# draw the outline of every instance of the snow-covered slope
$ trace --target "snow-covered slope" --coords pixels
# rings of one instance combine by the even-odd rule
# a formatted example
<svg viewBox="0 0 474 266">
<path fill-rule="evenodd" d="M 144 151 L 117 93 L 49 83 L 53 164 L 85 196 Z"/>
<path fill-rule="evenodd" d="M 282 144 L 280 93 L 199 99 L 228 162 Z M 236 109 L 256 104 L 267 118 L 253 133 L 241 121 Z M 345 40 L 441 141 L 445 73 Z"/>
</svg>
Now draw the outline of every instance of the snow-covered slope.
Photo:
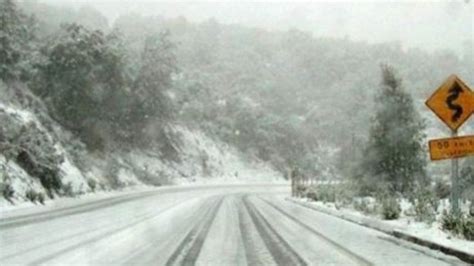
<svg viewBox="0 0 474 266">
<path fill-rule="evenodd" d="M 271 167 L 255 158 L 249 160 L 233 147 L 216 139 L 211 138 L 199 130 L 190 130 L 182 126 L 177 126 L 175 129 L 181 137 L 181 145 L 182 161 L 181 166 L 176 167 L 182 174 L 182 178 L 174 180 L 177 182 L 202 182 L 206 183 L 227 182 L 270 182 L 282 180 L 282 175 Z"/>
<path fill-rule="evenodd" d="M 190 129 L 181 125 L 175 125 L 172 130 L 179 140 L 179 153 L 180 157 L 178 161 L 163 160 L 159 155 L 150 151 L 137 150 L 120 156 L 123 165 L 125 165 L 130 169 L 138 169 L 146 172 L 149 180 L 164 183 L 180 184 L 199 183 L 237 183 L 260 182 L 270 182 L 279 181 L 283 179 L 282 175 L 270 166 L 256 159 L 248 160 L 236 149 L 217 139 L 213 139 L 198 129 Z M 147 181 L 138 177 L 137 180 Z"/>
<path fill-rule="evenodd" d="M 42 163 L 58 170 L 59 175 L 62 185 L 61 189 L 53 191 L 53 196 L 74 196 L 98 190 L 120 189 L 128 186 L 201 183 L 219 183 L 270 182 L 282 180 L 282 175 L 270 166 L 255 159 L 249 160 L 234 148 L 216 139 L 211 138 L 198 129 L 190 129 L 181 125 L 173 125 L 172 130 L 178 141 L 179 160 L 166 160 L 157 152 L 152 149 L 147 150 L 119 151 L 108 154 L 90 154 L 86 152 L 82 161 L 78 162 L 77 155 L 71 154 L 69 144 L 59 137 L 57 132 L 52 133 L 41 122 L 35 113 L 24 109 L 10 103 L 0 102 L 0 118 L 7 123 L 0 128 L 0 143 L 16 143 L 17 147 L 3 147 L 0 151 L 0 176 L 1 188 L 4 192 L 6 188 L 14 191 L 9 201 L 15 202 L 28 200 L 27 193 L 33 191 L 38 194 L 48 195 L 48 190 L 42 183 L 42 178 L 36 175 L 31 169 L 27 169 L 18 162 L 19 149 L 24 149 L 31 153 L 31 158 L 35 158 Z M 59 125 L 55 126 L 60 135 L 68 135 Z"/>
<path fill-rule="evenodd" d="M 66 185 L 70 184 L 71 193 L 78 194 L 90 191 L 84 177 L 79 169 L 71 162 L 71 158 L 57 138 L 47 129 L 42 124 L 34 113 L 20 108 L 13 105 L 0 102 L 0 117 L 3 123 L 0 129 L 0 142 L 2 145 L 0 151 L 0 160 L 1 178 L 2 186 L 10 185 L 14 192 L 13 199 L 24 199 L 28 190 L 32 190 L 38 193 L 46 193 L 45 189 L 41 183 L 40 178 L 32 173 L 38 169 L 25 169 L 25 166 L 20 166 L 19 159 L 22 152 L 28 153 L 28 160 L 34 161 L 36 165 L 45 165 L 53 167 L 57 167 L 62 183 Z"/>
</svg>

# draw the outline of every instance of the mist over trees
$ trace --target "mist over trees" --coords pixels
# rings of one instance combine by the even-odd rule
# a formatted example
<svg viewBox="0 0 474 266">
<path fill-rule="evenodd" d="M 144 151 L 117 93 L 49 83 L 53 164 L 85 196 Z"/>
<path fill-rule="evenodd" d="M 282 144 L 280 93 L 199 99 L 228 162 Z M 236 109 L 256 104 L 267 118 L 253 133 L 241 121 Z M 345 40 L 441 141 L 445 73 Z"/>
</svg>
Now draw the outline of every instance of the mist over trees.
<svg viewBox="0 0 474 266">
<path fill-rule="evenodd" d="M 39 3 L 17 3 L 11 0 L 3 0 L 0 16 L 2 25 L 0 74 L 6 85 L 21 82 L 46 103 L 50 115 L 85 144 L 88 150 L 108 152 L 118 149 L 144 148 L 151 142 L 159 146 L 163 154 L 176 153 L 177 138 L 168 129 L 179 123 L 201 128 L 210 135 L 238 148 L 250 157 L 267 161 L 283 172 L 298 165 L 306 175 L 338 177 L 353 174 L 364 156 L 361 151 L 366 145 L 369 153 L 386 150 L 386 157 L 376 157 L 388 161 L 394 153 L 404 160 L 392 165 L 381 164 L 384 169 L 367 169 L 375 177 L 381 172 L 389 173 L 387 178 L 402 178 L 391 183 L 399 190 L 406 191 L 413 173 L 425 177 L 422 137 L 424 130 L 417 114 L 418 104 L 449 74 L 456 72 L 470 84 L 474 84 L 474 63 L 468 54 L 459 56 L 449 51 L 430 53 L 417 49 L 406 50 L 398 43 L 370 44 L 343 39 L 323 38 L 296 29 L 287 31 L 269 31 L 237 25 L 224 25 L 213 19 L 199 23 L 190 22 L 183 17 L 168 19 L 131 14 L 121 16 L 109 23 L 100 13 L 89 6 L 78 10 L 62 9 Z M 391 135 L 379 133 L 382 129 L 393 133 L 403 131 L 398 137 L 409 135 L 405 143 L 409 154 L 402 155 L 394 148 L 385 140 Z M 403 82 L 404 90 L 399 89 L 399 80 L 387 69 L 382 69 L 384 84 L 380 95 L 381 62 L 393 65 Z M 402 104 L 384 112 L 382 98 L 391 98 Z M 369 129 L 373 117 L 377 122 Z M 394 124 L 407 124 L 399 129 Z M 391 121 L 394 115 L 399 120 Z"/>
<path fill-rule="evenodd" d="M 414 192 L 418 188 L 430 185 L 426 175 L 426 153 L 423 147 L 425 134 L 424 133 L 425 124 L 415 108 L 412 97 L 404 90 L 402 81 L 396 74 L 394 69 L 388 66 L 382 66 L 382 82 L 380 91 L 376 97 L 376 113 L 371 125 L 369 138 L 362 162 L 362 172 L 356 179 L 362 188 L 374 192 L 377 188 L 387 190 L 391 194 L 398 192 L 408 195 Z"/>
</svg>

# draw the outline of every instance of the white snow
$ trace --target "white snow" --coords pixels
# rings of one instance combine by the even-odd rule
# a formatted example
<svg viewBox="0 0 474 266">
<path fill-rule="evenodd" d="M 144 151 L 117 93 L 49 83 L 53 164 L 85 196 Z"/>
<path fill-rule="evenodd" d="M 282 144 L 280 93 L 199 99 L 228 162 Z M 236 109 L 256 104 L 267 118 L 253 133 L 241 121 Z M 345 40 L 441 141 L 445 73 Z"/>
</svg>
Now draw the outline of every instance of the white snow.
<svg viewBox="0 0 474 266">
<path fill-rule="evenodd" d="M 438 221 L 431 224 L 415 221 L 415 218 L 405 215 L 411 206 L 406 200 L 401 200 L 402 213 L 400 218 L 396 220 L 384 220 L 378 215 L 368 215 L 348 207 L 336 207 L 334 203 L 313 202 L 307 199 L 299 199 L 303 202 L 328 210 L 332 213 L 337 213 L 346 217 L 352 217 L 352 219 L 366 223 L 371 227 L 371 225 L 377 226 L 377 228 L 387 228 L 391 230 L 398 230 L 423 239 L 469 253 L 474 254 L 474 241 L 470 241 L 453 236 L 449 233 L 442 230 L 439 220 L 440 215 L 438 215 Z M 449 207 L 449 205 L 444 204 L 443 207 Z"/>
<path fill-rule="evenodd" d="M 196 225 L 200 228 L 209 224 L 209 232 L 205 236 L 202 248 L 196 258 L 196 265 L 238 264 L 245 263 L 247 250 L 254 250 L 254 259 L 273 266 L 275 257 L 269 251 L 274 245 L 265 241 L 269 237 L 275 241 L 277 235 L 284 239 L 305 260 L 309 262 L 317 261 L 330 264 L 351 265 L 355 262 L 342 250 L 320 236 L 323 235 L 343 247 L 369 260 L 376 265 L 385 265 L 388 260 L 395 265 L 409 265 L 410 262 L 417 265 L 443 265 L 447 263 L 434 257 L 386 240 L 383 234 L 336 218 L 302 208 L 295 208 L 294 204 L 283 200 L 289 193 L 289 186 L 265 186 L 197 186 L 193 189 L 186 187 L 168 187 L 158 188 L 153 196 L 122 202 L 114 207 L 94 208 L 94 201 L 102 197 L 120 197 L 117 192 L 84 195 L 83 200 L 71 199 L 61 199 L 55 202 L 56 206 L 49 204 L 40 208 L 24 208 L 1 213 L 1 217 L 11 217 L 38 212 L 43 212 L 81 205 L 86 201 L 92 204 L 83 206 L 86 211 L 58 217 L 50 220 L 9 228 L 3 232 L 0 241 L 4 243 L 1 256 L 3 264 L 34 264 L 63 265 L 67 264 L 108 265 L 122 264 L 131 265 L 165 264 L 175 251 L 181 251 L 180 258 L 187 254 L 186 248 L 178 249 L 185 237 Z M 265 236 L 264 231 L 256 227 L 242 203 L 244 194 L 256 194 L 260 196 L 248 196 L 249 202 L 271 227 L 276 232 Z M 223 202 L 215 217 L 200 225 L 201 221 L 207 220 L 206 211 L 211 209 L 222 196 Z M 262 201 L 263 197 L 279 206 L 290 216 L 286 216 Z M 246 228 L 251 241 L 244 243 L 240 229 Z M 139 193 L 147 188 L 141 188 L 129 193 Z M 239 217 L 239 210 L 243 210 L 243 216 Z M 239 225 L 243 217 L 243 228 Z M 307 226 L 302 227 L 298 221 Z"/>
<path fill-rule="evenodd" d="M 19 202 L 14 205 L 8 204 L 0 206 L 0 217 L 3 218 L 13 217 L 45 212 L 59 209 L 72 207 L 83 204 L 95 202 L 100 200 L 118 197 L 150 191 L 154 191 L 158 189 L 162 189 L 164 188 L 159 188 L 141 185 L 136 185 L 123 188 L 119 190 L 98 191 L 94 193 L 90 193 L 71 198 L 73 197 L 57 197 L 53 200 L 49 199 L 46 200 L 44 205 L 36 205 L 30 202 Z"/>
<path fill-rule="evenodd" d="M 60 166 L 61 171 L 62 175 L 62 180 L 63 184 L 71 184 L 74 193 L 83 193 L 88 191 L 89 189 L 84 176 L 76 166 L 72 164 L 70 160 L 66 157 L 64 161 Z"/>
<path fill-rule="evenodd" d="M 57 134 L 49 133 L 34 113 L 13 105 L 6 105 L 0 101 L 0 110 L 13 118 L 19 126 L 30 122 L 40 131 L 45 133 L 57 154 L 65 158 L 59 166 L 61 180 L 64 186 L 70 186 L 72 195 L 76 196 L 93 191 L 88 184 L 88 180 L 94 180 L 97 184 L 95 190 L 107 190 L 112 184 L 110 179 L 115 179 L 115 185 L 121 187 L 148 184 L 226 184 L 261 183 L 272 183 L 285 182 L 281 174 L 267 164 L 255 158 L 248 159 L 236 149 L 221 141 L 210 137 L 198 129 L 191 129 L 183 125 L 176 125 L 172 127 L 173 133 L 179 136 L 180 142 L 177 146 L 179 150 L 179 161 L 166 160 L 159 152 L 152 150 L 136 150 L 128 152 L 115 152 L 106 156 L 89 154 L 86 169 L 80 169 L 74 162 L 72 156 L 61 142 L 55 139 Z M 46 194 L 37 177 L 30 176 L 14 162 L 10 162 L 6 165 L 3 155 L 0 159 L 0 166 L 5 165 L 10 177 L 8 181 L 15 191 L 14 199 L 15 206 L 19 206 L 21 201 L 26 201 L 25 194 L 29 189 Z M 3 207 L 9 208 L 10 203 L 1 198 L 0 202 Z M 58 129 L 59 134 L 68 134 Z M 150 183 L 142 178 L 152 179 Z M 142 173 L 140 178 L 137 173 Z"/>
<path fill-rule="evenodd" d="M 218 140 L 209 137 L 201 131 L 197 129 L 190 129 L 176 124 L 173 130 L 180 136 L 180 162 L 164 161 L 158 154 L 154 154 L 150 152 L 134 151 L 124 157 L 132 164 L 158 176 L 165 182 L 170 182 L 181 185 L 194 183 L 205 184 L 221 184 L 260 183 L 279 182 L 283 180 L 282 175 L 270 166 L 256 159 L 250 161 L 245 159 L 243 155 L 234 148 Z"/>
<path fill-rule="evenodd" d="M 14 192 L 13 198 L 16 199 L 24 200 L 25 195 L 28 190 L 31 189 L 35 190 L 37 192 L 45 192 L 41 185 L 38 179 L 34 178 L 30 176 L 19 166 L 14 162 L 10 160 L 7 162 L 4 156 L 0 154 L 0 174 L 1 178 L 0 179 L 6 183 L 10 184 Z M 7 206 L 11 206 L 12 205 L 2 197 L 0 197 L 0 208 L 3 208 Z"/>
<path fill-rule="evenodd" d="M 14 117 L 21 122 L 25 124 L 29 122 L 37 121 L 32 113 L 25 110 L 20 109 L 13 106 L 7 105 L 2 102 L 0 102 L 0 111 L 2 111 L 11 116 Z"/>
<path fill-rule="evenodd" d="M 183 143 L 182 146 L 185 147 L 182 166 L 179 170 L 192 177 L 192 182 L 207 183 L 233 183 L 256 182 L 277 182 L 283 180 L 282 175 L 270 166 L 254 158 L 250 161 L 245 159 L 243 155 L 234 148 L 218 140 L 210 138 L 202 132 L 198 130 L 189 130 L 181 126 L 177 126 L 176 130 L 181 133 Z M 190 180 L 180 179 L 176 183 L 188 183 Z M 203 168 L 203 160 L 207 166 L 206 172 Z"/>
</svg>

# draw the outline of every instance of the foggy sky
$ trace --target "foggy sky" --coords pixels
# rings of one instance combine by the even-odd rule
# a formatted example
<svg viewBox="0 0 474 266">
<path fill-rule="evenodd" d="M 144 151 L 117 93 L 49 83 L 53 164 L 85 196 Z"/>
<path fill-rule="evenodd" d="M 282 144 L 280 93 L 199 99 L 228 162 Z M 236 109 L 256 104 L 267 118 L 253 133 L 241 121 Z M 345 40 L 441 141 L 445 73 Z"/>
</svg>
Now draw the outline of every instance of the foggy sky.
<svg viewBox="0 0 474 266">
<path fill-rule="evenodd" d="M 333 1 L 329 2 L 313 1 L 306 2 L 302 1 L 249 1 L 243 2 L 227 0 L 221 1 L 204 1 L 138 0 L 37 0 L 41 2 L 50 3 L 57 5 L 70 5 L 77 7 L 84 5 L 93 6 L 108 18 L 110 24 L 121 14 L 126 14 L 131 12 L 147 15 L 160 15 L 168 18 L 180 16 L 185 16 L 190 22 L 198 22 L 213 18 L 222 23 L 230 24 L 235 23 L 251 26 L 260 27 L 271 30 L 285 30 L 293 28 L 312 32 L 315 37 L 324 37 L 347 38 L 351 40 L 375 43 L 390 41 L 398 41 L 406 48 L 415 47 L 430 51 L 444 49 L 449 49 L 461 53 L 466 49 L 472 49 L 474 32 L 474 5 L 472 1 L 466 0 L 423 1 L 390 1 L 386 0 L 370 1 Z"/>
</svg>

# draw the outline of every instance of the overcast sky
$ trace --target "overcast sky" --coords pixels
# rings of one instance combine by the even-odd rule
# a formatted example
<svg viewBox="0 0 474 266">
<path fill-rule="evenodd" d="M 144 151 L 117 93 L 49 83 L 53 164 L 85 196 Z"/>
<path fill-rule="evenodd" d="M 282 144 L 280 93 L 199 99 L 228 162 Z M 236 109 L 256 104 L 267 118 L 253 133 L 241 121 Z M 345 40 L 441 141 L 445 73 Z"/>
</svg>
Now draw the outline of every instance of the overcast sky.
<svg viewBox="0 0 474 266">
<path fill-rule="evenodd" d="M 107 17 L 110 23 L 121 14 L 133 12 L 149 15 L 161 15 L 165 17 L 185 16 L 189 21 L 202 21 L 213 17 L 221 23 L 237 23 L 250 26 L 260 27 L 272 30 L 283 30 L 294 28 L 312 32 L 315 36 L 346 37 L 352 40 L 373 42 L 399 41 L 405 47 L 417 47 L 432 51 L 436 49 L 449 49 L 461 52 L 468 47 L 472 49 L 474 30 L 474 5 L 472 0 L 447 0 L 437 1 L 409 0 L 335 1 L 239 1 L 225 0 L 221 1 L 137 0 L 37 0 L 41 2 L 52 3 L 56 5 L 72 5 L 76 7 L 86 4 L 95 7 Z"/>
</svg>

